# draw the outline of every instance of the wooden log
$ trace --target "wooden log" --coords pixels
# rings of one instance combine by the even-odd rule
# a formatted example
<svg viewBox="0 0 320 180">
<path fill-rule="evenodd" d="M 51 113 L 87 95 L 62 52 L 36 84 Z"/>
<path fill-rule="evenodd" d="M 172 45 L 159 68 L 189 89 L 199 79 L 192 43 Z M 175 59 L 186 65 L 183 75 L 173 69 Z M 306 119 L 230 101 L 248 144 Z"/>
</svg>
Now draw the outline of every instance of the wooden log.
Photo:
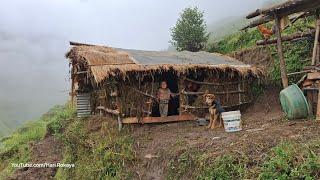
<svg viewBox="0 0 320 180">
<path fill-rule="evenodd" d="M 277 45 L 278 53 L 280 64 L 280 69 L 282 82 L 283 88 L 284 88 L 288 87 L 288 80 L 286 70 L 286 65 L 283 53 L 282 45 L 281 32 L 281 26 L 280 17 L 276 17 L 276 27 Z"/>
<path fill-rule="evenodd" d="M 257 19 L 253 21 L 249 24 L 241 29 L 241 30 L 245 30 L 246 29 L 255 27 L 259 25 L 264 24 L 273 20 L 274 18 L 275 17 L 269 15 L 267 16 L 262 16 L 262 17 Z"/>
<path fill-rule="evenodd" d="M 273 20 L 274 20 L 274 16 L 272 15 L 267 15 L 263 16 L 254 20 L 251 22 L 246 26 L 241 29 L 241 30 L 245 30 L 246 29 L 255 27 L 259 25 L 267 23 Z M 293 24 L 298 20 L 301 18 L 307 17 L 315 14 L 312 12 L 304 12 L 299 14 L 298 14 L 292 17 L 290 17 L 290 21 L 292 25 Z M 283 29 L 285 29 L 289 26 L 287 26 Z"/>
<path fill-rule="evenodd" d="M 304 39 L 304 38 L 313 36 L 315 34 L 315 30 L 309 30 L 311 31 L 304 32 L 300 32 L 288 35 L 281 37 L 281 41 L 283 42 L 287 41 L 291 41 L 299 39 Z M 276 37 L 276 39 L 260 40 L 255 43 L 258 45 L 274 44 L 277 43 L 278 39 Z"/>
<path fill-rule="evenodd" d="M 130 124 L 139 123 L 143 124 L 152 123 L 158 123 L 171 122 L 188 121 L 192 121 L 197 119 L 198 118 L 194 115 L 190 114 L 186 114 L 182 115 L 178 115 L 163 117 L 146 117 L 142 118 L 141 122 L 140 123 L 137 117 L 132 117 L 124 118 L 123 120 L 123 124 Z"/>
<path fill-rule="evenodd" d="M 257 10 L 247 15 L 246 18 L 249 19 L 253 18 L 260 15 L 261 14 L 261 10 L 259 9 L 257 9 Z"/>
<path fill-rule="evenodd" d="M 315 65 L 317 56 L 317 52 L 319 40 L 320 26 L 320 19 L 317 19 L 316 24 L 316 30 L 315 35 L 314 46 L 312 60 L 311 65 Z"/>
</svg>

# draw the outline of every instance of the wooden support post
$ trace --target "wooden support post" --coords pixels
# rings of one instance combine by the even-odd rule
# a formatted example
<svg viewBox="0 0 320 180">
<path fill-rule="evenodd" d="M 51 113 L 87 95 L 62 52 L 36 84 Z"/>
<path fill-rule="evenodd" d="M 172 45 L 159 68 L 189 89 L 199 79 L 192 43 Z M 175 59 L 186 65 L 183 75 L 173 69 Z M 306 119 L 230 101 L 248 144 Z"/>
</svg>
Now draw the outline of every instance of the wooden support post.
<svg viewBox="0 0 320 180">
<path fill-rule="evenodd" d="M 314 46 L 312 60 L 311 65 L 315 65 L 316 64 L 317 52 L 319 41 L 320 25 L 320 19 L 317 19 L 316 24 L 316 31 L 315 35 Z"/>
<path fill-rule="evenodd" d="M 121 101 L 119 95 L 119 89 L 120 89 L 117 83 L 116 88 L 116 95 L 117 93 L 116 100 L 117 108 L 119 113 L 117 117 L 118 125 L 118 129 L 120 132 L 123 126 L 122 123 L 122 110 Z"/>
<path fill-rule="evenodd" d="M 74 107 L 74 103 L 75 89 L 75 77 L 74 68 L 74 64 L 72 64 L 71 71 L 71 95 L 70 93 L 71 97 L 71 106 Z"/>
<path fill-rule="evenodd" d="M 316 119 L 316 120 L 320 120 L 320 90 L 318 91 L 317 104 Z M 320 82 L 318 85 L 318 88 L 320 88 Z"/>
<path fill-rule="evenodd" d="M 282 82 L 283 88 L 289 87 L 288 86 L 288 80 L 286 70 L 286 65 L 283 53 L 282 42 L 281 36 L 281 32 L 280 17 L 276 16 L 276 27 L 277 45 L 278 53 L 280 65 L 280 69 Z"/>
</svg>

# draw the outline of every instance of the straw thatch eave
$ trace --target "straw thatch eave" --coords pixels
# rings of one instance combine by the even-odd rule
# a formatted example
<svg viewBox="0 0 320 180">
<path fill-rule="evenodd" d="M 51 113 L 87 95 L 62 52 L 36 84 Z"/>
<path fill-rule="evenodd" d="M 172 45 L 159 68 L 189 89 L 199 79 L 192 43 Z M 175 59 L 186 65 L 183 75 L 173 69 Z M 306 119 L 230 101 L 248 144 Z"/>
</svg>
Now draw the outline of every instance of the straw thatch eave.
<svg viewBox="0 0 320 180">
<path fill-rule="evenodd" d="M 88 76 L 92 79 L 94 79 L 96 84 L 98 84 L 107 79 L 111 77 L 116 77 L 126 79 L 128 75 L 135 73 L 143 74 L 147 75 L 148 74 L 160 73 L 170 71 L 174 71 L 178 75 L 184 75 L 192 71 L 200 71 L 228 73 L 227 75 L 233 76 L 236 75 L 243 77 L 249 76 L 258 77 L 264 75 L 260 69 L 243 64 L 244 65 L 232 64 L 215 64 L 217 65 L 209 64 L 153 64 L 143 65 L 135 63 L 135 60 L 129 56 L 126 52 L 120 51 L 113 48 L 101 46 L 82 45 L 72 47 L 70 51 L 65 55 L 70 61 L 73 67 L 81 67 L 81 69 L 74 68 L 75 73 L 82 71 L 86 71 Z M 88 46 L 91 46 L 89 52 L 88 50 Z M 226 57 L 226 59 L 233 60 L 230 58 Z"/>
</svg>

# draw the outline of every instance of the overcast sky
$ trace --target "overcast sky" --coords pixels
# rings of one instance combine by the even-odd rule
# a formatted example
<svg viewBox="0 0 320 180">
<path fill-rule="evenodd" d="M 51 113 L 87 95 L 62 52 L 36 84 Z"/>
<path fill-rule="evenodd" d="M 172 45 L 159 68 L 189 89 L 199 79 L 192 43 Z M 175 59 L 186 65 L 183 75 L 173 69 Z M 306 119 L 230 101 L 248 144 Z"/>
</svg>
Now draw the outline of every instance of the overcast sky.
<svg viewBox="0 0 320 180">
<path fill-rule="evenodd" d="M 170 37 L 169 28 L 173 27 L 183 8 L 197 6 L 203 11 L 208 25 L 229 17 L 240 17 L 261 6 L 266 0 L 146 0 L 26 0 L 0 0 L 0 109 L 0 120 L 22 121 L 34 119 L 56 104 L 63 104 L 66 100 L 69 87 L 68 63 L 64 56 L 65 52 L 69 50 L 68 41 L 102 44 L 116 47 L 149 50 L 163 50 L 168 48 Z"/>
</svg>

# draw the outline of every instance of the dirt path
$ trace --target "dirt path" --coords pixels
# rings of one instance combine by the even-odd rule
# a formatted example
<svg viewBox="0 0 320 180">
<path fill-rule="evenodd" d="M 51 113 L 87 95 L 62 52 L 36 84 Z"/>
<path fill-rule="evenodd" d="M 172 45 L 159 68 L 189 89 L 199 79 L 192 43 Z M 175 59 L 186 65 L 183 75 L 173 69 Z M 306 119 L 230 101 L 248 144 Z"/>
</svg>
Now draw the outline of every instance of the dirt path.
<svg viewBox="0 0 320 180">
<path fill-rule="evenodd" d="M 60 162 L 62 159 L 63 152 L 63 148 L 62 143 L 57 140 L 52 136 L 49 136 L 44 139 L 32 145 L 31 144 L 32 149 L 31 153 L 31 162 L 29 162 L 35 164 L 42 163 L 49 163 L 54 164 Z M 58 168 L 43 168 L 31 167 L 29 168 L 24 168 L 18 169 L 10 179 L 19 180 L 26 180 L 24 179 L 33 180 L 37 180 L 42 179 L 40 180 L 52 179 L 55 175 Z"/>
<path fill-rule="evenodd" d="M 257 100 L 253 106 L 248 108 L 246 112 L 242 112 L 243 131 L 235 133 L 227 133 L 222 129 L 212 130 L 208 130 L 204 127 L 199 126 L 193 122 L 187 122 L 164 124 L 159 124 L 136 126 L 133 129 L 133 135 L 136 140 L 136 149 L 138 161 L 134 168 L 138 175 L 138 179 L 165 179 L 167 165 L 172 158 L 180 152 L 186 149 L 197 149 L 209 153 L 213 158 L 226 153 L 236 153 L 250 155 L 254 162 L 258 163 L 262 158 L 271 148 L 284 141 L 292 141 L 303 142 L 310 138 L 319 137 L 320 131 L 318 131 L 319 123 L 314 121 L 286 121 L 278 101 L 278 92 L 272 89 Z"/>
</svg>

